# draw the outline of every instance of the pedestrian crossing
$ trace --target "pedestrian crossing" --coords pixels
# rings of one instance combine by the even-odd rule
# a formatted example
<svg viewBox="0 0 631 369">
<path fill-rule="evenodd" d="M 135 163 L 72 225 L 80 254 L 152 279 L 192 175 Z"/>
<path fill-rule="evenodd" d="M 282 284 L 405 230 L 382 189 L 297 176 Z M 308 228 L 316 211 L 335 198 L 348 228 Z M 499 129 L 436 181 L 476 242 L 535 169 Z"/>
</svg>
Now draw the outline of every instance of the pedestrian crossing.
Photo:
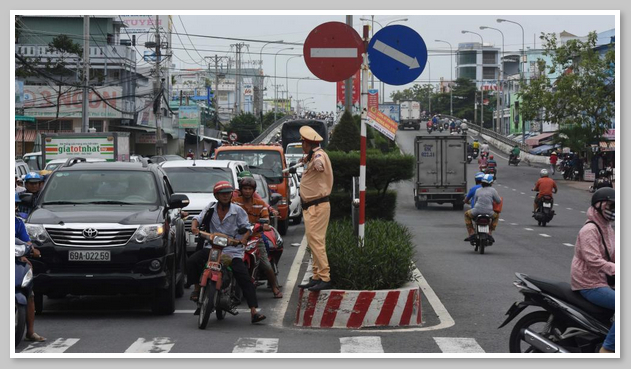
<svg viewBox="0 0 631 369">
<path fill-rule="evenodd" d="M 382 344 L 382 336 L 352 336 L 352 337 L 339 337 L 339 348 L 337 353 L 347 354 L 364 353 L 387 353 Z M 231 352 L 235 354 L 266 353 L 271 354 L 288 352 L 282 350 L 282 341 L 278 338 L 263 338 L 239 337 L 235 343 Z M 434 337 L 430 351 L 440 353 L 481 353 L 485 352 L 474 338 L 450 337 Z M 178 340 L 167 337 L 156 337 L 154 338 L 139 338 L 131 344 L 123 353 L 128 354 L 167 354 L 178 344 Z M 39 354 L 64 353 L 72 347 L 81 345 L 81 340 L 77 338 L 59 338 L 53 341 L 29 344 L 25 349 L 16 352 L 23 354 Z M 419 350 L 427 352 L 427 348 L 419 346 Z M 291 340 L 291 344 L 294 348 L 295 341 Z M 311 347 L 304 352 L 311 352 Z"/>
</svg>

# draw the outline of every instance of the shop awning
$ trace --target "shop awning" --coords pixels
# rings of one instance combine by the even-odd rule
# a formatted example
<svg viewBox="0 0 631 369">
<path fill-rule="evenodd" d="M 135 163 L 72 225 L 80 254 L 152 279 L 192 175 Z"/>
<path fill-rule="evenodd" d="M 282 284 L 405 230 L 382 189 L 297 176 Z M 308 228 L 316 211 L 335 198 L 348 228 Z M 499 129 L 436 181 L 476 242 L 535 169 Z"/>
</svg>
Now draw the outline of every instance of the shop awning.
<svg viewBox="0 0 631 369">
<path fill-rule="evenodd" d="M 157 128 L 153 127 L 143 126 L 133 125 L 135 126 L 110 126 L 110 128 L 119 129 L 119 128 L 147 132 L 155 132 Z"/>
<path fill-rule="evenodd" d="M 43 133 L 72 133 L 75 131 L 69 130 L 60 130 L 56 131 L 52 130 L 39 130 L 37 131 L 33 129 L 28 129 L 23 131 L 22 129 L 17 129 L 15 136 L 15 142 L 35 142 L 37 135 Z"/>
<path fill-rule="evenodd" d="M 221 143 L 222 141 L 221 139 L 207 136 L 201 135 L 199 135 L 200 140 L 205 140 L 214 141 L 218 143 Z"/>
<path fill-rule="evenodd" d="M 549 138 L 555 134 L 555 132 L 547 132 L 549 133 L 544 133 L 533 137 L 527 138 L 525 141 L 526 144 L 530 146 L 537 146 L 541 144 L 541 141 L 544 141 Z"/>
<path fill-rule="evenodd" d="M 35 123 L 36 121 L 37 120 L 33 117 L 30 117 L 26 116 L 16 115 L 15 117 L 15 121 L 22 121 Z"/>
</svg>

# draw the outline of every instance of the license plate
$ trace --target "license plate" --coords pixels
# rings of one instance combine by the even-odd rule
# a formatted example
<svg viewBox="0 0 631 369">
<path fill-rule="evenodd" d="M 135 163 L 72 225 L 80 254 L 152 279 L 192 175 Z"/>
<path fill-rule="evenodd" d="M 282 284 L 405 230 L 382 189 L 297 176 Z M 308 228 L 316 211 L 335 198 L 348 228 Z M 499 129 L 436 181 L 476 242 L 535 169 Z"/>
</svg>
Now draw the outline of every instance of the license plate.
<svg viewBox="0 0 631 369">
<path fill-rule="evenodd" d="M 478 232 L 481 233 L 488 233 L 489 231 L 489 227 L 488 225 L 486 226 L 478 226 Z"/>
<path fill-rule="evenodd" d="M 552 206 L 552 204 L 550 203 L 545 203 L 542 205 L 546 208 L 551 208 Z"/>
<path fill-rule="evenodd" d="M 110 251 L 69 251 L 68 256 L 68 261 L 110 261 L 111 259 Z"/>
</svg>

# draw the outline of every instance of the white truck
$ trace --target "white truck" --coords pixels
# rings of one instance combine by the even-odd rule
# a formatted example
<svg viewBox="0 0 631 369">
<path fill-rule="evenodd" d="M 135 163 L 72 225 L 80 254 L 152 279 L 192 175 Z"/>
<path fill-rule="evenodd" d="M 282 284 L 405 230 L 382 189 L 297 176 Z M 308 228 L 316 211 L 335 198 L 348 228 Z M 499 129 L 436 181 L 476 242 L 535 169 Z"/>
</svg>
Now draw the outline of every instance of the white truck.
<svg viewBox="0 0 631 369">
<path fill-rule="evenodd" d="M 400 117 L 399 128 L 404 129 L 408 127 L 411 127 L 416 130 L 420 130 L 421 118 L 421 106 L 420 102 L 411 100 L 400 101 Z"/>
<path fill-rule="evenodd" d="M 108 161 L 129 161 L 130 157 L 130 134 L 127 132 L 92 132 L 88 133 L 41 133 L 43 149 L 41 155 L 44 168 L 49 161 L 56 159 L 66 159 L 78 157 L 89 158 L 99 158 Z"/>
<path fill-rule="evenodd" d="M 415 155 L 417 163 L 416 170 L 416 183 L 414 189 L 415 208 L 422 209 L 426 208 L 429 202 L 441 204 L 446 203 L 452 203 L 455 210 L 463 210 L 467 187 L 466 136 L 458 135 L 426 135 L 418 135 L 415 139 Z"/>
</svg>

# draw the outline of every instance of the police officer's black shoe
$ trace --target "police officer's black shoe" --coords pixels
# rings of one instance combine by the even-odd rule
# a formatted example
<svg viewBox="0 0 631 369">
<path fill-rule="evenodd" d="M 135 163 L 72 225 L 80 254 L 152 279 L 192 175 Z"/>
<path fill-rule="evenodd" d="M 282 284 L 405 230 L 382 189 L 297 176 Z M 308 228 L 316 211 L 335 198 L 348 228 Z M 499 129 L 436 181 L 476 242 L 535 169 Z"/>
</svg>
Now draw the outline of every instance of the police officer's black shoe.
<svg viewBox="0 0 631 369">
<path fill-rule="evenodd" d="M 316 285 L 307 289 L 310 291 L 316 291 L 327 290 L 332 288 L 332 284 L 329 280 L 329 282 L 319 281 L 320 282 Z"/>
<path fill-rule="evenodd" d="M 309 278 L 309 282 L 302 284 L 297 287 L 302 288 L 310 288 L 320 283 L 322 281 L 318 280 L 314 280 L 313 278 Z"/>
</svg>

